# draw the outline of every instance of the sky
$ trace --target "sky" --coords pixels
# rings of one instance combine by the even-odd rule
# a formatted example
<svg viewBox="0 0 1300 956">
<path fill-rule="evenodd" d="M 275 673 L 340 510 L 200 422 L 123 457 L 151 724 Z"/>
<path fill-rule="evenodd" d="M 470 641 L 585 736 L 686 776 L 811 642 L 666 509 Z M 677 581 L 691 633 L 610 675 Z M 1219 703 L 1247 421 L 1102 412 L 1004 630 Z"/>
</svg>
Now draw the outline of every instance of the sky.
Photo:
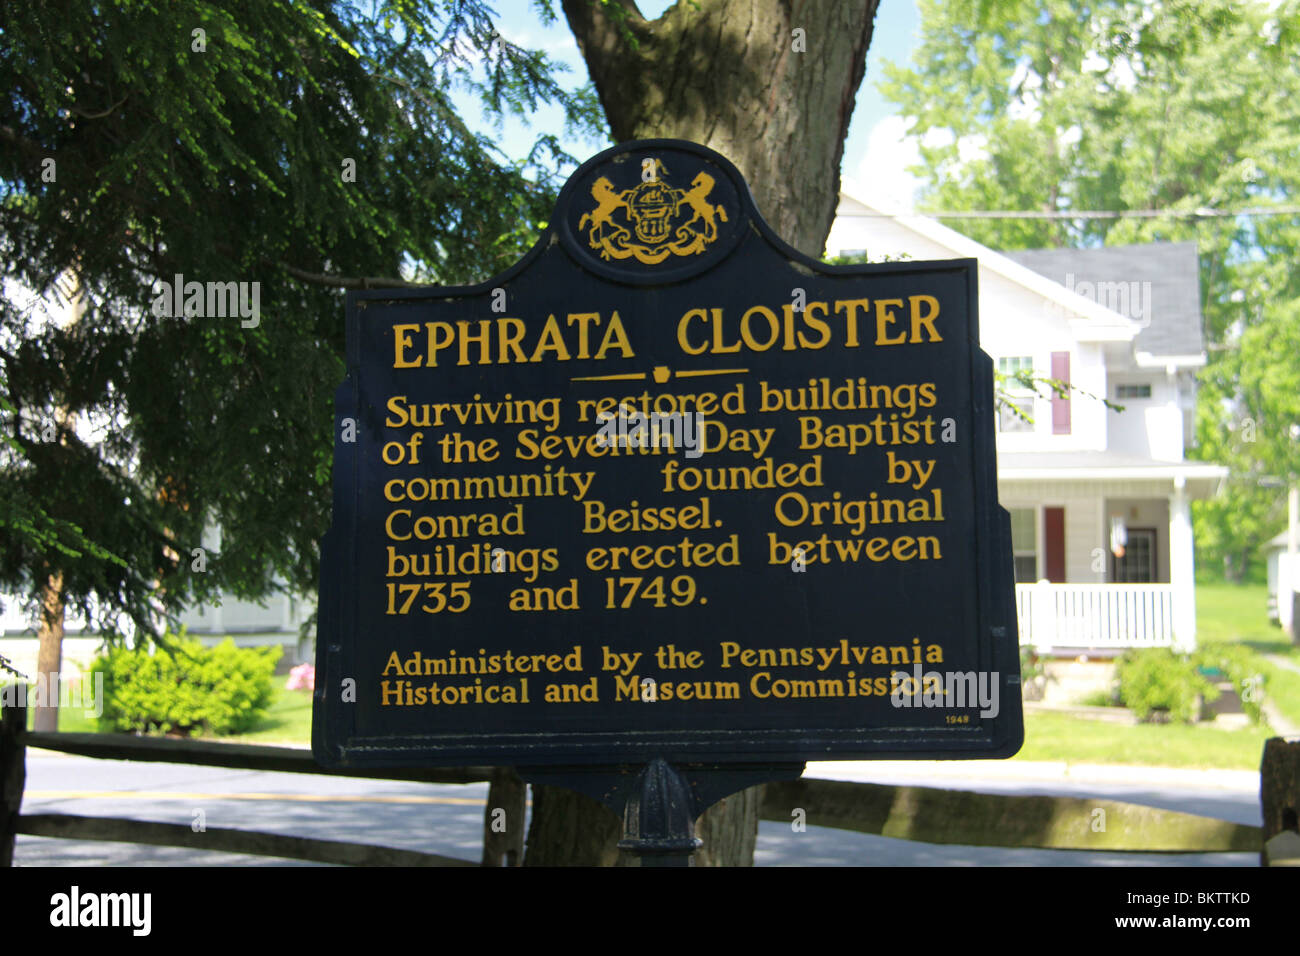
<svg viewBox="0 0 1300 956">
<path fill-rule="evenodd" d="M 905 172 L 907 166 L 919 161 L 915 144 L 903 135 L 907 124 L 891 104 L 885 101 L 876 88 L 885 59 L 899 64 L 908 60 L 915 45 L 919 19 L 915 0 L 883 0 L 876 17 L 874 32 L 868 52 L 866 74 L 859 89 L 841 166 L 841 177 L 859 186 L 863 199 L 911 209 L 918 181 Z M 499 15 L 498 30 L 515 44 L 541 50 L 570 69 L 561 82 L 574 88 L 589 78 L 576 42 L 561 13 L 554 24 L 545 27 L 533 9 L 532 0 L 497 0 L 493 5 Z M 455 98 L 464 119 L 494 138 L 511 159 L 523 159 L 537 134 L 546 131 L 560 136 L 562 144 L 574 156 L 584 160 L 609 144 L 563 137 L 563 116 L 557 108 L 543 108 L 531 117 L 531 128 L 516 120 L 508 120 L 500 130 L 483 117 L 473 97 L 458 94 Z M 638 6 L 646 18 L 655 19 L 672 5 L 673 0 L 638 0 Z M 816 55 L 815 44 L 810 39 L 808 56 Z"/>
</svg>

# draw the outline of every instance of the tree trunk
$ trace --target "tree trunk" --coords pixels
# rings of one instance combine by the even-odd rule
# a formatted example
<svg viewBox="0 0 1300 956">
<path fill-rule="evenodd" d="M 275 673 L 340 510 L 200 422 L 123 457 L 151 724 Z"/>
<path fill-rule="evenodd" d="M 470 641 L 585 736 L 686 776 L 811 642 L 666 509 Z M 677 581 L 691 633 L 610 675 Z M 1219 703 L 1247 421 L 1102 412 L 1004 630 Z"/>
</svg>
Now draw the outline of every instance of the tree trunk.
<svg viewBox="0 0 1300 956">
<path fill-rule="evenodd" d="M 731 160 L 746 178 L 761 213 L 778 235 L 804 253 L 820 258 L 838 203 L 840 164 L 855 98 L 862 79 L 878 0 L 785 0 L 681 0 L 656 21 L 645 21 L 632 0 L 596 4 L 589 0 L 563 0 L 564 12 L 580 46 L 616 141 L 669 136 L 701 143 Z"/>
<path fill-rule="evenodd" d="M 1227 583 L 1234 584 L 1238 584 L 1242 583 L 1243 576 L 1243 567 L 1240 560 L 1240 556 L 1233 552 L 1229 552 L 1224 554 L 1224 576 Z"/>
<path fill-rule="evenodd" d="M 56 732 L 58 728 L 59 680 L 65 619 L 65 602 L 62 571 L 45 565 L 43 569 L 47 577 L 41 589 L 41 618 L 38 636 L 37 686 L 40 694 L 33 716 L 33 727 L 36 732 Z M 83 318 L 88 306 L 80 272 L 75 268 L 66 273 L 70 312 L 67 328 L 71 329 Z M 66 404 L 59 403 L 54 411 L 56 441 L 65 442 L 65 433 L 74 428 L 72 413 Z"/>
<path fill-rule="evenodd" d="M 757 786 L 732 794 L 716 804 L 701 817 L 696 826 L 696 835 L 704 842 L 693 858 L 696 866 L 751 866 L 757 839 L 759 814 L 765 787 Z"/>
<path fill-rule="evenodd" d="M 42 589 L 41 618 L 39 633 L 37 676 L 38 699 L 34 708 L 33 727 L 36 732 L 55 732 L 58 728 L 59 675 L 61 668 L 61 644 L 64 634 L 64 604 L 62 571 L 56 571 L 48 574 Z"/>
<path fill-rule="evenodd" d="M 532 785 L 532 816 L 528 833 L 524 866 L 616 866 L 621 855 L 616 845 L 622 834 L 622 821 L 613 813 L 594 799 L 573 791 L 550 786 Z"/>
<path fill-rule="evenodd" d="M 762 215 L 780 237 L 804 253 L 820 258 L 837 206 L 843 148 L 872 33 L 877 1 L 809 0 L 680 0 L 656 21 L 646 21 L 632 0 L 562 0 L 563 10 L 582 51 L 615 139 L 680 138 L 706 145 L 732 161 L 746 179 Z M 526 863 L 548 865 L 613 865 L 622 824 L 598 803 L 569 791 L 536 786 Z M 697 865 L 751 865 L 762 789 L 754 788 L 717 804 L 702 817 L 696 830 L 705 843 L 695 860 Z"/>
</svg>

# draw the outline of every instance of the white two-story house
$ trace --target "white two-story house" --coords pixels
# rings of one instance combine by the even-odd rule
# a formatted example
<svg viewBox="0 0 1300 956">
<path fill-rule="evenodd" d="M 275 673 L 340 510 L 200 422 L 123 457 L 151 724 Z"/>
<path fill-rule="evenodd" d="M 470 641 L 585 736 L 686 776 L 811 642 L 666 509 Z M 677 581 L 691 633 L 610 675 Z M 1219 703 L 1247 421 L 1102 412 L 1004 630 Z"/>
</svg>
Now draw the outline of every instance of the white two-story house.
<svg viewBox="0 0 1300 956">
<path fill-rule="evenodd" d="M 981 348 L 1009 375 L 1021 370 L 1071 384 L 1067 394 L 1009 386 L 999 415 L 997 442 L 999 499 L 1011 516 L 1021 643 L 1058 651 L 1161 645 L 1195 647 L 1194 559 L 1190 501 L 1217 495 L 1228 469 L 1184 458 L 1192 436 L 1197 370 L 1205 364 L 1199 296 L 1197 251 L 1194 243 L 998 253 L 929 218 L 881 208 L 856 197 L 862 192 L 846 182 L 827 244 L 827 256 L 867 253 L 871 260 L 977 258 Z"/>
</svg>

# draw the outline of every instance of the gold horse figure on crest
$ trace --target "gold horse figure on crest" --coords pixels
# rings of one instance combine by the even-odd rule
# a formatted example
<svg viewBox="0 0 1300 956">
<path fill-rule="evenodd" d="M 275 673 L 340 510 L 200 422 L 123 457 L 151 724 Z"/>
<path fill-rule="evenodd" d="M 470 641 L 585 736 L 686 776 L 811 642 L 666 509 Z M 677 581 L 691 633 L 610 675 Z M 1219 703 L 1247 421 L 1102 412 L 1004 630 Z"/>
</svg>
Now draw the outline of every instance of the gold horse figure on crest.
<svg viewBox="0 0 1300 956">
<path fill-rule="evenodd" d="M 594 182 L 591 192 L 592 198 L 597 200 L 597 207 L 588 213 L 584 213 L 579 222 L 579 229 L 583 229 L 588 219 L 592 222 L 593 237 L 598 229 L 605 225 L 614 225 L 612 213 L 619 208 L 626 208 L 627 204 L 623 194 L 615 192 L 612 182 L 603 175 Z M 598 243 L 593 241 L 592 248 L 598 247 Z"/>
<path fill-rule="evenodd" d="M 654 158 L 643 164 L 643 169 L 652 171 L 651 176 L 628 189 L 619 191 L 607 176 L 594 179 L 590 193 L 596 204 L 579 218 L 578 230 L 587 230 L 588 245 L 607 260 L 633 258 L 648 265 L 655 265 L 672 256 L 689 256 L 701 253 L 718 237 L 718 221 L 727 222 L 728 216 L 723 205 L 709 202 L 708 198 L 716 183 L 711 175 L 699 171 L 686 190 L 673 188 L 664 179 L 668 171 L 660 159 Z M 682 220 L 688 209 L 691 216 Z"/>
<path fill-rule="evenodd" d="M 727 218 L 724 206 L 710 204 L 706 200 L 715 183 L 714 179 L 706 173 L 700 171 L 692 181 L 692 188 L 682 193 L 680 201 L 690 206 L 694 212 L 694 217 L 678 229 L 678 236 L 684 240 L 689 239 L 689 227 L 698 220 L 703 220 L 705 231 L 702 237 L 705 244 L 713 241 L 717 234 L 715 216 L 725 222 Z M 704 251 L 701 246 L 696 252 Z"/>
</svg>

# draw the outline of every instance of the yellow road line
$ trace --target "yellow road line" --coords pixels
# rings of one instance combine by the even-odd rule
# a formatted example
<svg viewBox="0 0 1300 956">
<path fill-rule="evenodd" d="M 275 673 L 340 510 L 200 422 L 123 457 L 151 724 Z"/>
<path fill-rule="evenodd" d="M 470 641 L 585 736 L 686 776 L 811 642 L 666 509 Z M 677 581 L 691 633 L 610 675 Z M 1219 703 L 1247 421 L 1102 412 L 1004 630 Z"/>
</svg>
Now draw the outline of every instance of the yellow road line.
<svg viewBox="0 0 1300 956">
<path fill-rule="evenodd" d="M 485 799 L 434 796 L 375 796 L 278 793 L 210 793 L 175 791 L 35 790 L 25 790 L 24 797 L 31 799 L 114 799 L 171 800 L 198 801 L 203 800 L 236 800 L 341 803 L 351 802 L 405 804 L 428 804 L 485 806 Z"/>
</svg>

